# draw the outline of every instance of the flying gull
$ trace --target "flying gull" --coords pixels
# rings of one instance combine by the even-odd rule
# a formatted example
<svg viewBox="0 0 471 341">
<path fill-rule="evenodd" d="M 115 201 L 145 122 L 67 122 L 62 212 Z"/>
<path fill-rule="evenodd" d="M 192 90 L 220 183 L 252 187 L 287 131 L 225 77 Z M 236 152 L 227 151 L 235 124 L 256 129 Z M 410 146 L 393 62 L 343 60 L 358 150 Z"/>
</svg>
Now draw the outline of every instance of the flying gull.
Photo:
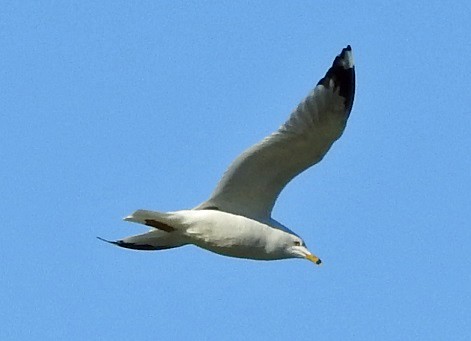
<svg viewBox="0 0 471 341">
<path fill-rule="evenodd" d="M 304 258 L 321 265 L 321 260 L 309 251 L 304 242 L 298 235 L 271 217 L 271 213 L 276 200 L 283 188 L 296 176 L 321 160 L 336 140 L 342 135 L 352 107 L 355 88 L 355 72 L 351 48 L 348 44 L 335 59 L 332 65 L 311 93 L 298 106 L 292 113 L 289 118 L 278 130 L 245 151 L 234 160 L 220 181 L 209 199 L 192 209 L 169 212 L 138 210 L 123 220 L 146 225 L 150 228 L 149 232 L 115 241 L 100 239 L 124 248 L 140 250 L 163 250 L 191 244 L 222 255 L 257 260 L 274 260 L 292 258 Z"/>
</svg>

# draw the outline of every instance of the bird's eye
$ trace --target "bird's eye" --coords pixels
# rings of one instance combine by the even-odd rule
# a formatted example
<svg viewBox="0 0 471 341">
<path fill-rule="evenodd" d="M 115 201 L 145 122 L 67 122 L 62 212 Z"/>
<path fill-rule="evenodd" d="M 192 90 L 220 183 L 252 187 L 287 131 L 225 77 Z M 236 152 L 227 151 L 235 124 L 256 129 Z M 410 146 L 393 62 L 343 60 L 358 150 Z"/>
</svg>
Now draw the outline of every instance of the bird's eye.
<svg viewBox="0 0 471 341">
<path fill-rule="evenodd" d="M 299 241 L 295 241 L 294 244 L 296 246 L 300 246 L 301 244 Z"/>
</svg>

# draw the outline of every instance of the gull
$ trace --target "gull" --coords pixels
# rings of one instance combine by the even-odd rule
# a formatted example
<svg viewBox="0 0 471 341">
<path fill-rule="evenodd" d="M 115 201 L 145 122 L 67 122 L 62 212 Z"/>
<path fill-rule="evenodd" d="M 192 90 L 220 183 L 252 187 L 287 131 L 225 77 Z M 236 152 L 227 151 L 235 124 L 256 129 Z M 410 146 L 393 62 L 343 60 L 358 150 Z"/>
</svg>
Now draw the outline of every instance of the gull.
<svg viewBox="0 0 471 341">
<path fill-rule="evenodd" d="M 336 140 L 342 135 L 352 108 L 355 89 L 355 74 L 353 57 L 350 44 L 335 58 L 332 65 L 310 94 L 303 100 L 291 114 L 288 120 L 276 131 L 245 151 L 235 159 L 225 173 L 208 200 L 191 209 L 168 212 L 161 212 L 146 210 L 138 210 L 123 219 L 127 221 L 147 225 L 150 230 L 146 233 L 132 236 L 116 241 L 102 240 L 124 248 L 139 250 L 164 250 L 191 244 L 221 255 L 257 260 L 273 260 L 295 258 L 306 259 L 320 265 L 322 260 L 309 251 L 303 239 L 291 230 L 270 216 L 277 198 L 284 187 L 296 176 L 322 159 Z"/>
</svg>

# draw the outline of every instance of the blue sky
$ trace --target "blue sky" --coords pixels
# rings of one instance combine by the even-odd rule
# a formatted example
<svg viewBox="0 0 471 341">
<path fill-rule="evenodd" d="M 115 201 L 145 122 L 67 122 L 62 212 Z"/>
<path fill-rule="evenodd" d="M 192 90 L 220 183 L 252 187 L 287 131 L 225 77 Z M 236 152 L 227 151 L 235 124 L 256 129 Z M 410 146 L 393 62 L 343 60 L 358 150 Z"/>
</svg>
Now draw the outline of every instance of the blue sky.
<svg viewBox="0 0 471 341">
<path fill-rule="evenodd" d="M 171 340 L 277 340 L 300 339 L 335 340 L 465 340 L 471 337 L 470 177 L 471 171 L 470 104 L 471 6 L 469 1 L 431 2 L 392 1 L 373 4 L 369 1 L 236 1 L 139 1 L 64 2 L 56 1 L 3 1 L 0 7 L 0 129 L 2 244 L 0 251 L 0 339 L 5 340 Z M 273 216 L 297 232 L 325 263 L 320 268 L 301 260 L 262 262 L 226 258 L 189 246 L 171 251 L 148 253 L 121 249 L 99 242 L 95 236 L 115 239 L 145 230 L 120 219 L 138 208 L 169 210 L 191 208 L 207 198 L 230 161 L 245 149 L 277 128 L 326 71 L 336 54 L 348 43 L 353 46 L 357 76 L 357 91 L 353 110 L 345 133 L 321 163 L 295 179 L 280 196 Z"/>
</svg>

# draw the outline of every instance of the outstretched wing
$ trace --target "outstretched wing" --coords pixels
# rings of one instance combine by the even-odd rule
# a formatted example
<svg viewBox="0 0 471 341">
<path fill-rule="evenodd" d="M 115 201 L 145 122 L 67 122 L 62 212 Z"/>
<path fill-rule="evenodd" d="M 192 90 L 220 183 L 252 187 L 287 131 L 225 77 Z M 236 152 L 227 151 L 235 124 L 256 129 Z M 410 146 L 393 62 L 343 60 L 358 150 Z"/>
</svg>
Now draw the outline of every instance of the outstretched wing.
<svg viewBox="0 0 471 341">
<path fill-rule="evenodd" d="M 247 150 L 235 159 L 223 176 L 210 198 L 194 209 L 215 209 L 260 220 L 269 220 L 277 197 L 290 180 L 306 169 L 320 161 L 334 143 L 343 133 L 353 102 L 355 87 L 355 78 L 354 65 L 351 47 L 347 46 L 335 59 L 332 66 L 309 95 L 296 109 L 285 123 L 275 132 Z"/>
</svg>

